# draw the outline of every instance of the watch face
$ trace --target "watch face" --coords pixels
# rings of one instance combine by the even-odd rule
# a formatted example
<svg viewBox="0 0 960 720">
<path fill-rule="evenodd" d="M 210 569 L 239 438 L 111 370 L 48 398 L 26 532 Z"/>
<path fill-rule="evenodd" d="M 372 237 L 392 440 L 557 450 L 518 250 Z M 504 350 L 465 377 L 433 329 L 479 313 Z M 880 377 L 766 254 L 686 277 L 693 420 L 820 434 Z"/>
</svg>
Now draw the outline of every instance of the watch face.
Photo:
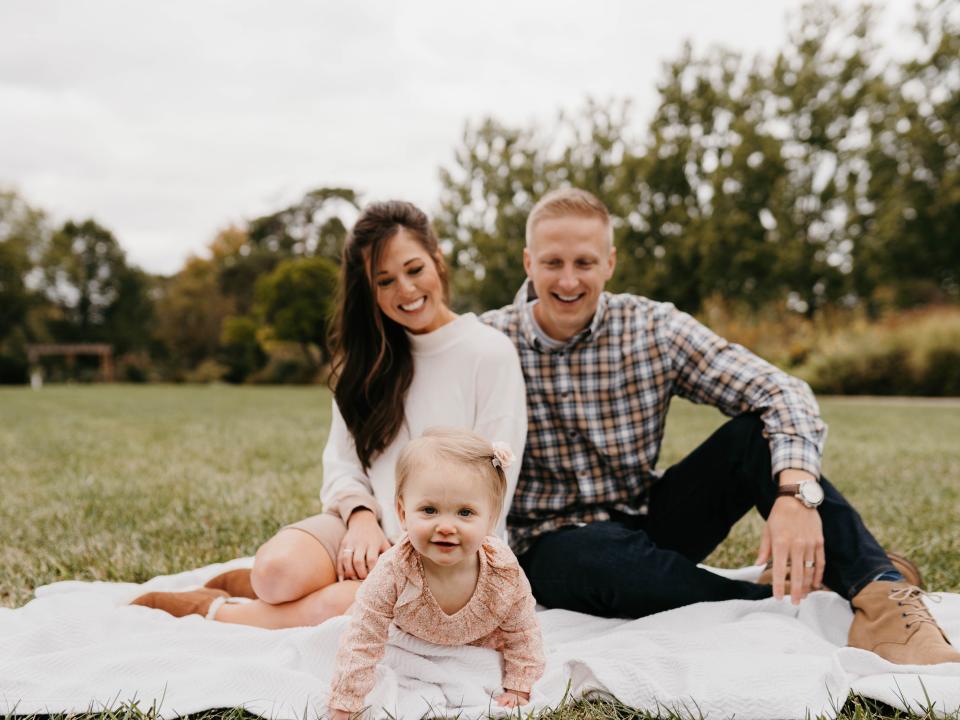
<svg viewBox="0 0 960 720">
<path fill-rule="evenodd" d="M 802 500 L 807 504 L 815 507 L 822 503 L 824 497 L 824 493 L 823 489 L 818 482 L 808 482 L 801 483 L 799 490 Z"/>
</svg>

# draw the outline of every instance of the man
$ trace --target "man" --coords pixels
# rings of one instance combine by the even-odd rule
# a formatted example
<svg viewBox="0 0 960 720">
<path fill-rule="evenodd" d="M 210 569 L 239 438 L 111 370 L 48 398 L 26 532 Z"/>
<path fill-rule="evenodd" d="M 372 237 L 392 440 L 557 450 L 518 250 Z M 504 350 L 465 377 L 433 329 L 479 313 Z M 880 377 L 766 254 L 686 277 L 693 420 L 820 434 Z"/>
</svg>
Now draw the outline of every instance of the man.
<svg viewBox="0 0 960 720">
<path fill-rule="evenodd" d="M 512 542 L 541 604 L 607 616 L 636 617 L 701 601 L 791 596 L 795 604 L 822 583 L 851 600 L 855 614 L 848 641 L 898 663 L 960 662 L 960 654 L 949 643 L 923 604 L 919 573 L 909 561 L 886 554 L 842 495 L 819 472 L 826 430 L 810 388 L 737 345 L 727 342 L 672 305 L 632 295 L 603 292 L 617 265 L 608 211 L 598 199 L 583 190 L 569 189 L 552 192 L 539 201 L 528 218 L 523 264 L 529 277 L 512 305 L 485 314 L 482 319 L 507 334 L 518 348 L 527 386 L 529 432 L 519 483 L 508 518 Z M 727 579 L 696 566 L 726 537 L 734 523 L 753 506 L 766 520 L 757 563 L 772 561 L 772 586 Z M 714 406 L 733 418 L 682 461 L 662 472 L 655 470 L 670 400 L 673 394 Z"/>
</svg>

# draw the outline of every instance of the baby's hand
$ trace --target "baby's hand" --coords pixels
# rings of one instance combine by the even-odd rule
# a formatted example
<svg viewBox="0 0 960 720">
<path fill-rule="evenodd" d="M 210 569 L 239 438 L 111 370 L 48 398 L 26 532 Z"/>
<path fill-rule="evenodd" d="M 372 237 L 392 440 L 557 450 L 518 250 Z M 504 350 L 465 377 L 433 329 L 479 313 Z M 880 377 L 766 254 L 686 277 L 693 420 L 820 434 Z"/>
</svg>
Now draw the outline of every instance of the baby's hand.
<svg viewBox="0 0 960 720">
<path fill-rule="evenodd" d="M 529 701 L 529 693 L 507 689 L 505 693 L 495 698 L 498 705 L 502 707 L 508 707 L 512 708 L 527 704 Z"/>
<path fill-rule="evenodd" d="M 329 708 L 328 713 L 329 720 L 349 720 L 352 714 L 346 711 L 332 708 Z"/>
</svg>

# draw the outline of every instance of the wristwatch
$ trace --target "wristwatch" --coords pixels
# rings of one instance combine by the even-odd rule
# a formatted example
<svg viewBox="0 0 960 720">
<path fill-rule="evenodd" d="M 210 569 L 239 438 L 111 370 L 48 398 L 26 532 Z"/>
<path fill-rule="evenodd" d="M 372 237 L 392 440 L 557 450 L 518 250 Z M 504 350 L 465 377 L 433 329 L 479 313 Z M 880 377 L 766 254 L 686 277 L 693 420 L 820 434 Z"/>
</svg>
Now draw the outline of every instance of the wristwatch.
<svg viewBox="0 0 960 720">
<path fill-rule="evenodd" d="M 808 508 L 816 508 L 823 502 L 825 495 L 822 487 L 819 482 L 807 480 L 799 483 L 783 485 L 779 487 L 777 496 L 793 496 Z"/>
</svg>

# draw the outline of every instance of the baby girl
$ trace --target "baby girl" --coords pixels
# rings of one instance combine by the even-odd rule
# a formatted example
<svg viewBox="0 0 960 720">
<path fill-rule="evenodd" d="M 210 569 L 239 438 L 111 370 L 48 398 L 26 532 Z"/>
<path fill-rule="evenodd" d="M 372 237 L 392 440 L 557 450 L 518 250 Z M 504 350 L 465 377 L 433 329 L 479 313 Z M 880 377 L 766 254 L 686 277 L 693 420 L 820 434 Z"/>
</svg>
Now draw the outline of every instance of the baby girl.
<svg viewBox="0 0 960 720">
<path fill-rule="evenodd" d="M 483 646 L 503 653 L 502 693 L 495 698 L 499 706 L 512 707 L 528 702 L 531 687 L 542 675 L 544 666 L 541 635 L 530 586 L 513 553 L 503 541 L 490 535 L 502 509 L 506 484 L 504 469 L 513 459 L 509 448 L 466 430 L 434 428 L 406 446 L 398 461 L 396 475 L 396 509 L 405 534 L 379 560 L 358 591 L 349 626 L 341 639 L 329 703 L 331 720 L 341 720 L 364 709 L 366 696 L 374 684 L 374 668 L 383 656 L 390 623 L 420 639 L 436 644 Z"/>
</svg>

